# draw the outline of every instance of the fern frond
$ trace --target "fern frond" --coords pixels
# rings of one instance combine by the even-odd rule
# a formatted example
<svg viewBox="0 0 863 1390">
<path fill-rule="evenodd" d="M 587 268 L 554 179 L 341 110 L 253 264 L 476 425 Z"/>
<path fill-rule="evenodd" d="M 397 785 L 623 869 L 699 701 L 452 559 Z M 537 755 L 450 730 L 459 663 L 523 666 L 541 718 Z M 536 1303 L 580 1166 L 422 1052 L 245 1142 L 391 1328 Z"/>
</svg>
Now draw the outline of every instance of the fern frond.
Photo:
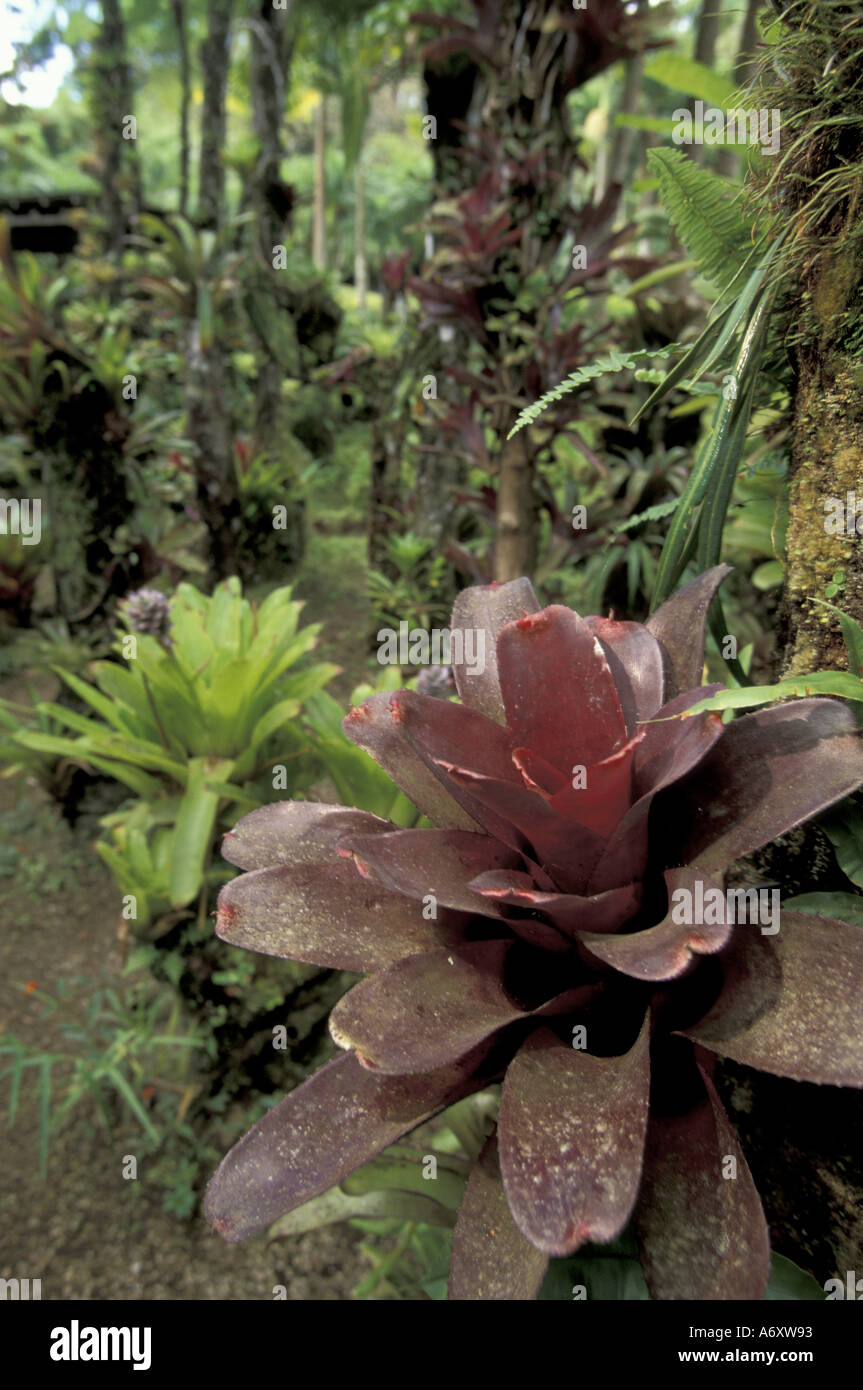
<svg viewBox="0 0 863 1390">
<path fill-rule="evenodd" d="M 620 534 L 634 528 L 643 523 L 659 520 L 671 514 L 680 504 L 680 496 L 671 500 L 654 505 L 628 518 L 613 527 L 614 534 Z"/>
<path fill-rule="evenodd" d="M 752 226 L 744 217 L 726 182 L 718 176 L 697 164 L 678 149 L 656 148 L 648 151 L 648 161 L 652 173 L 658 177 L 660 198 L 681 240 L 692 257 L 696 259 L 702 272 L 721 289 L 727 285 L 742 265 L 752 246 Z"/>
<path fill-rule="evenodd" d="M 522 410 L 506 439 L 511 438 L 526 425 L 531 424 L 551 405 L 586 382 L 609 373 L 631 368 L 644 358 L 665 357 L 678 349 L 678 344 L 672 344 L 660 349 L 643 349 L 625 353 L 612 349 L 610 353 L 594 362 L 578 369 L 536 401 Z"/>
</svg>

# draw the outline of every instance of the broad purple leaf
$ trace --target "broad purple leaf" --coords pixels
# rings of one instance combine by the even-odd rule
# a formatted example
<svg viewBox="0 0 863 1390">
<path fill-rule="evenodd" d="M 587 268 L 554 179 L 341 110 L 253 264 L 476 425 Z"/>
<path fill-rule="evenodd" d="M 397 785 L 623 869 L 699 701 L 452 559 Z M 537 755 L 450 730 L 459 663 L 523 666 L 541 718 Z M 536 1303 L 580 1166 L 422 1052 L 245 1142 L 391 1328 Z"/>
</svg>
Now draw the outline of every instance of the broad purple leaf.
<svg viewBox="0 0 863 1390">
<path fill-rule="evenodd" d="M 454 664 L 453 668 L 458 694 L 465 705 L 501 725 L 506 723 L 498 673 L 497 640 L 502 627 L 511 621 L 539 611 L 540 605 L 529 579 L 522 578 L 500 585 L 470 587 L 458 595 L 453 605 L 451 629 L 484 631 L 485 670 L 471 676 L 462 664 Z"/>
<path fill-rule="evenodd" d="M 498 1131 L 503 1179 L 508 1202 L 518 1227 L 535 1246 L 551 1255 L 567 1255 L 587 1241 L 607 1242 L 623 1229 L 635 1204 L 640 1175 L 649 1098 L 649 1022 L 646 1018 L 636 1043 L 623 1057 L 596 1057 L 568 1046 L 546 1028 L 532 1033 L 511 1062 L 504 1080 Z"/>
<path fill-rule="evenodd" d="M 586 768 L 561 791 L 550 799 L 549 804 L 552 810 L 583 828 L 605 837 L 610 835 L 632 803 L 632 777 L 633 761 L 638 747 L 644 736 L 640 730 L 630 741 L 602 762 Z"/>
<path fill-rule="evenodd" d="M 229 944 L 292 960 L 363 973 L 387 966 L 406 956 L 432 949 L 439 943 L 434 922 L 423 918 L 422 905 L 363 879 L 350 861 L 338 860 L 330 864 L 278 866 L 241 875 L 224 886 L 219 895 L 216 931 Z"/>
<path fill-rule="evenodd" d="M 432 774 L 440 780 L 448 795 L 458 802 L 472 819 L 471 829 L 481 828 L 517 850 L 523 843 L 522 837 L 514 832 L 512 826 L 484 801 L 478 801 L 462 779 L 453 778 L 449 769 L 462 764 L 471 768 L 474 775 L 487 777 L 491 781 L 499 780 L 518 791 L 526 792 L 521 775 L 512 760 L 512 741 L 507 731 L 484 717 L 465 707 L 419 695 L 415 692 L 404 691 L 391 698 L 391 714 L 406 744 Z"/>
<path fill-rule="evenodd" d="M 464 788 L 478 807 L 477 814 L 485 817 L 490 834 L 493 822 L 487 813 L 501 821 L 506 822 L 518 832 L 516 838 L 510 833 L 504 841 L 509 844 L 524 843 L 559 888 L 571 892 L 583 892 L 593 869 L 604 850 L 606 842 L 602 836 L 568 821 L 553 811 L 542 797 L 525 786 L 486 777 L 467 768 L 446 763 L 441 766 L 452 782 Z"/>
<path fill-rule="evenodd" d="M 646 627 L 661 647 L 665 680 L 663 702 L 667 702 L 677 695 L 701 685 L 704 660 L 706 620 L 710 606 L 723 580 L 732 571 L 730 566 L 721 564 L 705 572 L 680 589 L 664 602 L 647 621 Z"/>
<path fill-rule="evenodd" d="M 521 856 L 491 837 L 466 831 L 424 829 L 398 830 L 384 836 L 348 835 L 339 853 L 351 854 L 361 873 L 376 880 L 389 890 L 420 901 L 432 894 L 436 905 L 494 916 L 501 915 L 497 905 L 483 901 L 482 895 L 471 888 L 471 881 L 484 872 L 501 869 L 513 869 L 522 863 Z"/>
<path fill-rule="evenodd" d="M 758 848 L 847 795 L 863 782 L 863 744 L 852 713 L 836 700 L 819 698 L 799 700 L 757 711 L 730 722 L 717 744 L 685 780 L 669 787 L 654 804 L 657 821 L 657 851 L 665 864 L 695 863 L 708 870 L 721 869 L 735 859 Z"/>
<path fill-rule="evenodd" d="M 521 774 L 527 788 L 543 797 L 547 801 L 570 785 L 570 779 L 561 771 L 547 762 L 544 758 L 529 748 L 517 748 L 513 750 L 512 761 Z"/>
<path fill-rule="evenodd" d="M 351 710 L 341 723 L 347 737 L 373 757 L 395 784 L 432 823 L 441 828 L 480 829 L 479 825 L 450 794 L 442 784 L 442 779 L 435 774 L 410 746 L 399 723 L 394 719 L 391 707 L 392 695 L 383 693 L 371 697 Z"/>
<path fill-rule="evenodd" d="M 669 911 L 661 922 L 649 928 L 628 934 L 594 935 L 588 932 L 579 932 L 579 939 L 594 957 L 622 973 L 636 979 L 656 981 L 673 979 L 688 970 L 694 955 L 712 954 L 722 949 L 728 940 L 732 927 L 727 923 L 724 892 L 708 875 L 689 869 L 666 871 L 665 876 L 669 891 Z M 712 901 L 721 904 L 715 915 L 719 920 L 700 924 L 680 922 L 674 919 L 683 915 L 682 904 L 672 905 L 671 896 L 678 888 L 690 893 L 693 906 L 699 882 L 703 895 L 716 894 Z"/>
<path fill-rule="evenodd" d="M 398 829 L 392 823 L 366 812 L 340 806 L 302 801 L 279 801 L 259 808 L 242 817 L 235 827 L 224 836 L 221 848 L 222 856 L 230 863 L 244 870 L 255 870 L 285 864 L 308 864 L 324 860 L 333 855 L 340 839 L 347 834 L 373 835 Z"/>
<path fill-rule="evenodd" d="M 448 1293 L 448 1300 L 512 1301 L 537 1299 L 547 1268 L 549 1258 L 528 1241 L 513 1221 L 502 1184 L 496 1135 L 491 1134 L 471 1172 L 453 1234 Z"/>
<path fill-rule="evenodd" d="M 604 891 L 619 883 L 641 875 L 647 864 L 650 815 L 656 796 L 666 787 L 676 787 L 679 780 L 698 766 L 707 756 L 711 748 L 722 736 L 724 726 L 719 719 L 708 715 L 686 720 L 671 719 L 668 723 L 645 725 L 645 740 L 635 753 L 635 799 L 609 837 L 607 845 L 591 876 L 589 888 L 594 892 Z M 691 705 L 698 692 L 687 692 L 673 699 L 660 713 L 675 714 Z M 672 834 L 680 835 L 680 828 L 675 821 Z M 659 860 L 654 839 L 652 858 Z"/>
<path fill-rule="evenodd" d="M 570 777 L 574 766 L 592 767 L 618 750 L 626 740 L 625 721 L 609 666 L 602 648 L 581 618 L 569 609 L 555 605 L 504 627 L 499 637 L 498 650 L 501 687 L 509 728 L 516 746 L 529 748 Z"/>
<path fill-rule="evenodd" d="M 449 1105 L 489 1084 L 474 1075 L 485 1053 L 481 1048 L 461 1063 L 428 1074 L 405 1077 L 381 1077 L 364 1070 L 352 1055 L 340 1056 L 324 1066 L 265 1115 L 227 1154 L 208 1186 L 204 1206 L 205 1218 L 223 1238 L 233 1243 L 265 1229 L 279 1217 L 331 1188 L 409 1131 Z"/>
<path fill-rule="evenodd" d="M 654 636 L 641 624 L 598 617 L 587 617 L 584 621 L 602 647 L 612 673 L 626 720 L 627 733 L 631 736 L 635 732 L 637 722 L 652 718 L 662 704 L 664 682 L 661 650 Z"/>
<path fill-rule="evenodd" d="M 536 888 L 527 874 L 496 872 L 480 874 L 471 886 L 483 895 L 509 905 L 540 912 L 570 939 L 577 932 L 605 933 L 614 931 L 636 914 L 641 902 L 643 889 L 641 883 L 635 883 L 590 897 L 547 892 Z"/>
<path fill-rule="evenodd" d="M 635 1219 L 643 1268 L 652 1297 L 659 1300 L 761 1300 L 765 1295 L 769 1274 L 769 1240 L 760 1200 L 736 1135 L 709 1079 L 702 1074 L 703 1092 L 691 1109 L 683 1114 L 652 1114 L 648 1128 L 643 1179 Z"/>
<path fill-rule="evenodd" d="M 455 1061 L 499 1029 L 528 1015 L 507 994 L 501 982 L 505 958 L 512 946 L 507 942 L 489 941 L 409 957 L 358 983 L 336 1004 L 330 1016 L 330 1033 L 338 1046 L 354 1050 L 363 1066 L 389 1075 L 432 1070 Z"/>
<path fill-rule="evenodd" d="M 737 927 L 732 945 L 723 957 L 724 984 L 716 1003 L 699 1023 L 685 1030 L 685 1035 L 711 1051 L 766 1072 L 796 1080 L 859 1087 L 863 1086 L 863 930 L 831 919 L 783 910 L 776 935 L 763 934 L 757 925 Z"/>
<path fill-rule="evenodd" d="M 635 754 L 634 767 L 634 799 L 653 793 L 690 772 L 722 736 L 725 728 L 720 713 L 711 713 L 684 719 L 674 717 L 704 698 L 724 688 L 717 683 L 677 695 L 657 712 L 655 721 L 642 726 L 643 739 Z"/>
</svg>

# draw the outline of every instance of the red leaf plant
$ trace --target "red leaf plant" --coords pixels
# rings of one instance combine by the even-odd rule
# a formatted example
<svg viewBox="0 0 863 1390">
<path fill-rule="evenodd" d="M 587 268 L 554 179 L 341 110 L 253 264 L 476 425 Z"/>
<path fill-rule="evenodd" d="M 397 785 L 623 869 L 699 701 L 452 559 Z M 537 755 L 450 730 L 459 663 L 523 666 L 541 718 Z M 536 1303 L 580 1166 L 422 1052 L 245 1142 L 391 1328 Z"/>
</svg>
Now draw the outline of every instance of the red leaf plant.
<svg viewBox="0 0 863 1390">
<path fill-rule="evenodd" d="M 723 724 L 716 713 L 672 719 L 716 687 L 701 687 L 706 612 L 728 568 L 720 565 L 680 590 L 644 625 L 540 607 L 528 580 L 466 589 L 454 603 L 453 628 L 485 631 L 485 670 L 454 665 L 460 704 L 406 691 L 376 695 L 351 711 L 343 725 L 352 740 L 371 754 L 435 827 L 404 830 L 357 809 L 285 801 L 251 812 L 225 839 L 223 854 L 244 872 L 221 891 L 217 931 L 230 944 L 364 975 L 331 1012 L 331 1036 L 345 1051 L 282 1100 L 228 1153 L 207 1189 L 207 1219 L 229 1241 L 241 1240 L 336 1184 L 400 1137 L 464 1096 L 502 1081 L 499 1123 L 472 1171 L 453 1232 L 450 1299 L 535 1299 L 550 1257 L 571 1254 L 587 1241 L 608 1242 L 633 1219 L 648 1287 L 654 1299 L 759 1299 L 765 1295 L 769 1268 L 768 1232 L 759 1196 L 710 1074 L 717 1054 L 785 1078 L 863 1087 L 863 932 L 839 921 L 782 911 L 778 931 L 732 922 L 723 885 L 726 867 L 841 798 L 863 782 L 863 750 L 852 715 L 838 700 L 813 698 L 773 706 Z M 711 921 L 680 922 L 671 898 L 681 888 L 724 905 Z"/>
</svg>

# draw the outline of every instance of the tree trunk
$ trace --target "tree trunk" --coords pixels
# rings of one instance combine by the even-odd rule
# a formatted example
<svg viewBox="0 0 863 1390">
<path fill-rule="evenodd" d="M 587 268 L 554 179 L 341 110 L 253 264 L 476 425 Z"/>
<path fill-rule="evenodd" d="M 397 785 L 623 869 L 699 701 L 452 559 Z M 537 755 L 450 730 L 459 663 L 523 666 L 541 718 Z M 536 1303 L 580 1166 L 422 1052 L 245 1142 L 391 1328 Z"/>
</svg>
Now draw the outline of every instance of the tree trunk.
<svg viewBox="0 0 863 1390">
<path fill-rule="evenodd" d="M 219 227 L 224 193 L 225 170 L 222 157 L 226 130 L 225 100 L 230 56 L 230 30 L 233 0 L 212 0 L 207 38 L 203 44 L 202 59 L 204 82 L 201 135 L 199 193 L 198 204 L 200 226 L 214 230 Z"/>
<path fill-rule="evenodd" d="M 767 54 L 760 66 L 760 79 L 747 104 L 768 109 L 782 107 L 784 165 L 782 211 L 795 232 L 784 251 L 786 298 L 776 333 L 795 365 L 785 583 L 777 633 L 777 674 L 801 674 L 848 665 L 835 615 L 816 604 L 837 573 L 841 581 L 830 602 L 863 622 L 863 553 L 856 527 L 857 497 L 863 502 L 863 404 L 860 396 L 863 265 L 859 236 L 860 138 L 857 128 L 838 140 L 827 134 L 860 110 L 851 97 L 863 79 L 863 60 L 843 7 L 790 7 L 780 73 Z M 724 1061 L 724 1090 L 762 1196 L 774 1247 L 813 1273 L 818 1281 L 863 1268 L 863 1180 L 859 1171 L 863 1132 L 863 1096 L 858 1089 L 789 1082 Z M 847 888 L 825 835 L 811 824 L 788 834 L 752 857 L 758 878 L 777 881 L 789 895 Z M 841 88 L 820 81 L 820 52 L 843 74 Z M 843 195 L 825 209 L 812 194 L 834 181 L 842 191 Z"/>
<path fill-rule="evenodd" d="M 275 208 L 273 193 L 280 183 L 280 166 L 283 153 L 282 132 L 286 92 L 295 39 L 291 22 L 292 12 L 274 10 L 271 0 L 252 0 L 254 16 L 249 24 L 251 31 L 251 81 L 253 125 L 259 148 L 252 189 L 258 225 L 259 251 L 263 262 L 272 273 L 272 247 L 281 242 L 285 220 Z"/>
<path fill-rule="evenodd" d="M 609 180 L 622 189 L 626 184 L 632 162 L 632 158 L 638 132 L 633 129 L 622 126 L 614 128 L 612 148 L 609 170 Z M 624 64 L 624 84 L 620 102 L 615 115 L 631 115 L 637 113 L 642 88 L 644 65 L 644 53 L 642 49 L 638 54 Z"/>
<path fill-rule="evenodd" d="M 365 225 L 365 199 L 361 151 L 357 158 L 354 173 L 355 201 L 355 242 L 354 275 L 358 307 L 363 310 L 366 305 L 367 281 L 367 271 Z"/>
<path fill-rule="evenodd" d="M 289 13 L 274 10 L 271 0 L 253 0 L 254 16 L 251 21 L 251 79 L 253 124 L 259 148 L 251 189 L 257 223 L 256 234 L 257 281 L 262 293 L 270 294 L 278 307 L 277 278 L 280 273 L 273 270 L 273 247 L 283 244 L 287 217 L 279 215 L 277 195 L 281 188 L 280 174 L 285 95 L 295 39 Z M 282 368 L 272 357 L 264 343 L 258 347 L 253 432 L 253 452 L 273 454 L 279 452 L 283 432 L 280 428 Z"/>
<path fill-rule="evenodd" d="M 640 144 L 638 131 L 624 126 L 612 127 L 612 150 L 609 162 L 609 181 L 622 190 L 630 176 L 634 152 Z M 643 84 L 644 62 L 644 49 L 642 48 L 624 63 L 624 82 L 615 115 L 633 115 L 638 112 Z M 638 12 L 640 16 L 645 8 L 646 0 L 638 0 Z"/>
<path fill-rule="evenodd" d="M 326 212 L 325 156 L 326 130 L 325 98 L 322 96 L 315 115 L 314 138 L 314 190 L 312 259 L 316 269 L 325 270 L 327 261 L 325 216 Z"/>
<path fill-rule="evenodd" d="M 126 55 L 125 27 L 119 0 L 102 0 L 102 20 L 96 40 L 93 65 L 92 114 L 96 123 L 96 147 L 102 169 L 102 205 L 107 231 L 106 257 L 118 268 L 123 254 L 128 225 L 135 219 L 140 208 L 140 177 L 135 140 L 127 123 L 128 117 L 134 117 L 132 83 Z M 109 288 L 110 297 L 115 301 L 120 293 L 119 280 L 115 280 Z"/>
<path fill-rule="evenodd" d="M 400 501 L 402 432 L 395 420 L 374 416 L 371 426 L 371 460 L 367 547 L 369 568 L 386 571 L 385 555 L 386 540 L 394 525 L 389 511 L 397 509 Z"/>
<path fill-rule="evenodd" d="M 189 188 L 189 134 L 190 70 L 188 44 L 186 28 L 185 0 L 171 0 L 174 23 L 177 34 L 180 68 L 181 96 L 179 126 L 180 142 L 180 172 L 179 213 L 184 216 L 187 212 Z"/>
<path fill-rule="evenodd" d="M 536 562 L 537 505 L 533 487 L 533 468 L 523 433 L 504 444 L 499 463 L 496 521 L 496 540 L 494 554 L 494 580 L 499 583 L 533 574 Z"/>
<path fill-rule="evenodd" d="M 720 25 L 722 0 L 702 0 L 696 31 L 693 58 L 698 62 L 711 69 L 715 64 L 715 51 Z M 686 147 L 686 151 L 698 163 L 703 159 L 704 147 L 694 144 Z M 694 97 L 688 104 L 690 111 L 695 112 Z"/>
<path fill-rule="evenodd" d="M 831 614 L 812 600 L 827 598 L 826 588 L 838 577 L 839 589 L 831 601 L 863 625 L 863 398 L 861 393 L 859 359 L 855 354 L 831 348 L 828 323 L 824 323 L 826 338 L 809 345 L 803 358 L 794 411 L 792 473 L 786 553 L 786 578 L 783 602 L 785 649 L 784 674 L 803 675 L 822 669 L 847 669 L 847 654 L 840 627 Z M 845 254 L 841 247 L 831 256 L 825 257 L 820 279 L 832 281 L 841 273 L 836 263 Z M 863 280 L 863 266 L 857 265 L 853 285 L 858 297 Z M 834 303 L 835 281 L 827 302 Z"/>
<path fill-rule="evenodd" d="M 734 78 L 741 88 L 745 87 L 753 78 L 757 65 L 756 51 L 758 46 L 759 32 L 757 21 L 758 14 L 764 5 L 764 0 L 748 0 L 746 12 L 743 19 L 734 71 Z M 720 149 L 717 165 L 719 172 L 726 177 L 735 177 L 741 166 L 740 156 L 735 149 L 727 146 Z"/>
<path fill-rule="evenodd" d="M 217 580 L 233 575 L 237 569 L 236 536 L 239 523 L 239 513 L 233 456 L 232 423 L 227 400 L 227 376 L 223 348 L 215 336 L 206 351 L 201 348 L 199 326 L 196 318 L 190 323 L 187 337 L 185 397 L 188 435 L 196 447 L 195 469 L 197 502 L 201 520 L 207 528 L 212 576 Z"/>
<path fill-rule="evenodd" d="M 756 53 L 759 37 L 759 30 L 757 20 L 759 12 L 764 6 L 764 0 L 749 0 L 743 22 L 734 72 L 735 79 L 742 87 L 752 79 L 757 63 Z"/>
</svg>

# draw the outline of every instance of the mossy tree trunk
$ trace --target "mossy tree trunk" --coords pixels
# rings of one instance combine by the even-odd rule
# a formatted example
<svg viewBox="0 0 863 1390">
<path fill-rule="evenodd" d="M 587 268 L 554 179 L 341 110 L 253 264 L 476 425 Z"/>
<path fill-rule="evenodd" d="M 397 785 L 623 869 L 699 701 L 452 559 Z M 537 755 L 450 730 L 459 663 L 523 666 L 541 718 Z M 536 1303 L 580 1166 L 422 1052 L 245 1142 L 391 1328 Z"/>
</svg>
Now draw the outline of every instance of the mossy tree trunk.
<svg viewBox="0 0 863 1390">
<path fill-rule="evenodd" d="M 863 315 L 859 307 L 863 276 L 863 256 L 843 248 L 843 230 L 838 228 L 834 242 L 826 247 L 812 285 L 809 315 L 814 331 L 811 340 L 800 348 L 798 381 L 794 409 L 792 469 L 783 612 L 785 674 L 801 675 L 820 669 L 846 669 L 847 655 L 839 626 L 832 615 L 814 601 L 826 598 L 829 584 L 834 604 L 863 624 L 863 364 L 848 327 L 863 328 Z"/>
<path fill-rule="evenodd" d="M 827 599 L 863 623 L 863 536 L 857 534 L 854 500 L 863 504 L 863 307 L 863 235 L 860 202 L 863 185 L 863 13 L 862 7 L 796 3 L 787 7 L 784 32 L 763 63 L 751 104 L 782 112 L 781 152 L 762 176 L 762 203 L 789 233 L 784 252 L 784 298 L 778 328 L 793 368 L 789 511 L 785 583 L 777 633 L 776 674 L 805 674 L 818 669 L 848 667 L 839 624 L 816 600 Z M 863 1137 L 863 1095 L 858 1090 L 791 1082 L 726 1062 L 719 1068 L 719 1081 L 764 1202 L 774 1247 L 813 1273 L 819 1281 L 863 1269 L 863 1179 L 859 1168 Z M 785 896 L 847 887 L 824 833 L 808 824 L 752 856 L 756 879 L 780 882 Z"/>
<path fill-rule="evenodd" d="M 134 116 L 132 79 L 127 57 L 125 24 L 118 0 L 102 0 L 102 22 L 95 42 L 91 66 L 90 91 L 91 116 L 95 126 L 95 144 L 101 171 L 101 203 L 106 229 L 106 254 L 118 271 L 124 247 L 129 223 L 138 213 L 140 206 L 140 172 L 137 159 L 136 141 L 127 125 L 128 118 Z M 116 301 L 121 293 L 119 276 L 108 286 L 110 297 Z"/>
<path fill-rule="evenodd" d="M 186 21 L 185 0 L 171 0 L 172 13 L 177 36 L 181 91 L 179 118 L 180 162 L 179 211 L 184 217 L 187 212 L 189 188 L 189 112 L 191 85 L 191 78 Z"/>
<path fill-rule="evenodd" d="M 225 100 L 230 54 L 230 35 L 233 0 L 213 0 L 209 10 L 209 29 L 202 50 L 204 86 L 201 122 L 200 174 L 198 202 L 200 226 L 217 229 L 219 225 L 224 191 L 225 174 L 223 156 L 226 128 Z"/>
</svg>

